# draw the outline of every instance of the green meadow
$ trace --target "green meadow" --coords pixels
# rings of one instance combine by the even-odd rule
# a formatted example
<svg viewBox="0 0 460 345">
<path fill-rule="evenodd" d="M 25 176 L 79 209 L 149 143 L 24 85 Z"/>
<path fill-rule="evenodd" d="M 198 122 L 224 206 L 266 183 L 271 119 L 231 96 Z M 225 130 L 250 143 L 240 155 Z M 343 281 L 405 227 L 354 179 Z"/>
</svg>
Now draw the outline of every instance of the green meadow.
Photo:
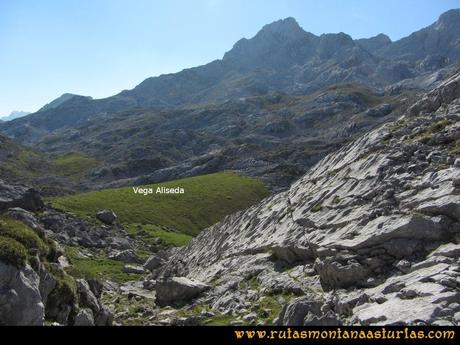
<svg viewBox="0 0 460 345">
<path fill-rule="evenodd" d="M 261 181 L 231 172 L 222 172 L 213 174 L 182 179 L 158 184 L 138 186 L 142 188 L 152 188 L 155 192 L 158 187 L 174 188 L 181 187 L 185 189 L 185 194 L 135 194 L 132 187 L 103 190 L 50 199 L 53 207 L 74 213 L 83 218 L 93 222 L 97 221 L 95 215 L 100 209 L 112 209 L 118 216 L 118 221 L 127 227 L 128 231 L 133 235 L 145 236 L 148 241 L 149 236 L 163 239 L 168 243 L 174 245 L 182 245 L 205 228 L 222 220 L 225 216 L 246 208 L 258 202 L 270 193 Z"/>
</svg>

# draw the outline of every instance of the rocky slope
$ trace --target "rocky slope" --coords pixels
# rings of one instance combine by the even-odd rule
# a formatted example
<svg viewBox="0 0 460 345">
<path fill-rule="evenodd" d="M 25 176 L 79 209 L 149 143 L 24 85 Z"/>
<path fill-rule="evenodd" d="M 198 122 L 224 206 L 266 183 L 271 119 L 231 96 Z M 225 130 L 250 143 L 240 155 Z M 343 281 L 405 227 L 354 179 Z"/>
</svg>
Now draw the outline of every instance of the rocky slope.
<svg viewBox="0 0 460 345">
<path fill-rule="evenodd" d="M 80 326 L 97 325 L 103 326 L 112 324 L 113 320 L 112 312 L 101 302 L 102 285 L 96 280 L 75 279 L 64 271 L 68 265 L 61 246 L 52 239 L 54 234 L 38 220 L 37 215 L 45 210 L 45 206 L 40 196 L 36 190 L 18 185 L 10 185 L 0 179 L 0 325 L 34 325 L 55 324 Z M 73 226 L 73 239 L 77 238 L 78 234 L 84 231 L 82 227 Z M 62 237 L 64 232 L 61 227 L 59 231 Z"/>
<path fill-rule="evenodd" d="M 88 185 L 116 186 L 160 182 L 174 179 L 226 170 L 237 170 L 247 175 L 260 177 L 274 189 L 285 188 L 326 154 L 337 149 L 346 142 L 368 131 L 381 123 L 394 119 L 402 114 L 417 93 L 408 91 L 392 94 L 381 92 L 356 84 L 344 84 L 321 90 L 311 95 L 295 96 L 278 93 L 229 101 L 222 104 L 186 107 L 180 109 L 159 111 L 144 109 L 138 109 L 108 116 L 97 116 L 81 125 L 68 129 L 56 131 L 35 145 L 43 151 L 61 154 L 73 151 L 82 152 L 104 163 L 93 171 L 87 181 Z"/>
<path fill-rule="evenodd" d="M 454 75 L 420 100 L 399 120 L 382 126 L 325 158 L 286 191 L 268 198 L 256 206 L 232 216 L 203 232 L 186 247 L 178 251 L 165 266 L 154 269 L 149 281 L 151 286 L 156 286 L 157 299 L 162 305 L 186 303 L 200 295 L 191 305 L 201 306 L 230 317 L 234 324 L 243 323 L 274 322 L 280 324 L 326 325 L 343 324 L 413 324 L 458 325 L 460 321 L 460 157 L 460 70 Z"/>
</svg>

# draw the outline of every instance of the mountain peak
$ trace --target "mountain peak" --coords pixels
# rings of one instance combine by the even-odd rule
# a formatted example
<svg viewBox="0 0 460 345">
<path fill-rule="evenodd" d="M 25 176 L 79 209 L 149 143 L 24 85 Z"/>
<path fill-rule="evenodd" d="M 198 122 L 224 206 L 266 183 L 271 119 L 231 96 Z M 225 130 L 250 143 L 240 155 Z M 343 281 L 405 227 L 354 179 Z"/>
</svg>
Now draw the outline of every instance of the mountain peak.
<svg viewBox="0 0 460 345">
<path fill-rule="evenodd" d="M 266 25 L 260 30 L 257 36 L 266 34 L 273 35 L 273 34 L 286 36 L 287 37 L 297 37 L 300 35 L 304 35 L 305 31 L 301 28 L 297 21 L 292 17 L 287 17 L 289 18 L 282 19 Z"/>
<path fill-rule="evenodd" d="M 460 22 L 460 9 L 453 9 L 441 14 L 441 15 L 438 20 L 438 23 L 450 24 L 451 23 L 456 23 Z"/>
</svg>

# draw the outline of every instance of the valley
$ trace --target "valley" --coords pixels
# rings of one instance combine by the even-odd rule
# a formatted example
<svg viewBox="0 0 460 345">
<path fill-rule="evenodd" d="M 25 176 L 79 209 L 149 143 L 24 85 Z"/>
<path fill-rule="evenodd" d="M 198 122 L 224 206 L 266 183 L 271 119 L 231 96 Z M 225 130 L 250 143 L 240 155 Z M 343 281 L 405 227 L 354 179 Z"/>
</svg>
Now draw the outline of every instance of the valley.
<svg viewBox="0 0 460 345">
<path fill-rule="evenodd" d="M 0 325 L 70 325 L 74 326 L 145 325 L 167 326 L 262 325 L 294 326 L 385 325 L 460 325 L 460 9 L 443 13 L 435 23 L 394 42 L 385 34 L 358 40 L 344 33 L 315 35 L 302 29 L 293 17 L 266 24 L 253 38 L 240 40 L 219 60 L 177 73 L 148 78 L 132 89 L 104 99 L 66 93 L 30 114 L 0 124 Z"/>
</svg>

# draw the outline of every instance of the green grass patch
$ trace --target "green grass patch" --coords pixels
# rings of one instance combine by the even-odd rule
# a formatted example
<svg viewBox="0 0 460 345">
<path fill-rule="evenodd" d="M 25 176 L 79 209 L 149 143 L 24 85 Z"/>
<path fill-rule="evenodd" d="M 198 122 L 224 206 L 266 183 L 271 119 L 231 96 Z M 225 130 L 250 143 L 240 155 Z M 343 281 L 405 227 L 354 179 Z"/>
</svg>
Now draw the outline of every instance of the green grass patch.
<svg viewBox="0 0 460 345">
<path fill-rule="evenodd" d="M 189 235 L 181 233 L 169 231 L 162 229 L 156 225 L 150 224 L 145 225 L 141 224 L 130 224 L 127 228 L 129 235 L 134 238 L 141 239 L 144 243 L 151 244 L 156 244 L 159 238 L 162 245 L 169 246 L 174 246 L 176 247 L 183 246 L 189 243 L 193 237 Z"/>
<path fill-rule="evenodd" d="M 53 206 L 78 215 L 83 218 L 95 219 L 96 212 L 102 209 L 111 208 L 118 216 L 120 222 L 126 226 L 133 224 L 155 224 L 161 228 L 171 229 L 191 236 L 196 235 L 203 229 L 222 220 L 224 216 L 249 207 L 268 195 L 268 191 L 261 181 L 253 178 L 244 177 L 232 172 L 225 172 L 144 186 L 140 188 L 152 188 L 154 192 L 161 186 L 168 188 L 181 187 L 185 189 L 185 194 L 151 194 L 147 195 L 135 194 L 132 187 L 111 189 L 49 199 Z M 161 233 L 164 238 L 170 234 Z M 170 239 L 168 240 L 175 241 L 179 239 Z"/>
<path fill-rule="evenodd" d="M 56 157 L 52 160 L 50 164 L 50 168 L 51 172 L 59 176 L 62 176 L 74 181 L 78 181 L 84 178 L 88 173 L 92 169 L 98 166 L 99 162 L 95 159 L 82 154 L 76 153 L 70 153 L 65 155 Z"/>
<path fill-rule="evenodd" d="M 203 320 L 203 325 L 208 326 L 227 326 L 231 324 L 231 323 L 235 318 L 231 315 L 216 315 L 204 321 Z"/>
<path fill-rule="evenodd" d="M 139 280 L 143 275 L 129 274 L 122 271 L 125 263 L 109 259 L 105 255 L 94 252 L 92 257 L 80 257 L 78 254 L 78 248 L 74 247 L 66 247 L 65 252 L 67 258 L 69 259 L 71 266 L 66 268 L 66 272 L 75 278 L 94 279 L 101 280 L 108 279 L 118 283 L 123 283 L 128 281 Z"/>
<path fill-rule="evenodd" d="M 42 257 L 47 256 L 49 252 L 49 248 L 47 244 L 31 229 L 23 223 L 13 219 L 7 216 L 0 216 L 0 236 L 5 237 L 11 238 L 20 243 L 26 248 L 29 253 L 33 255 L 36 253 Z"/>
<path fill-rule="evenodd" d="M 23 267 L 27 263 L 28 257 L 27 250 L 22 244 L 15 240 L 11 238 L 5 237 L 0 235 L 0 261 L 13 265 L 17 267 Z"/>
<path fill-rule="evenodd" d="M 33 150 L 23 147 L 4 137 L 0 137 L 0 153 L 6 154 L 6 157 L 2 160 L 0 160 L 0 176 L 7 179 L 12 179 L 24 181 L 29 181 L 34 178 L 41 176 L 45 170 L 47 163 L 46 156 L 33 151 Z"/>
</svg>

